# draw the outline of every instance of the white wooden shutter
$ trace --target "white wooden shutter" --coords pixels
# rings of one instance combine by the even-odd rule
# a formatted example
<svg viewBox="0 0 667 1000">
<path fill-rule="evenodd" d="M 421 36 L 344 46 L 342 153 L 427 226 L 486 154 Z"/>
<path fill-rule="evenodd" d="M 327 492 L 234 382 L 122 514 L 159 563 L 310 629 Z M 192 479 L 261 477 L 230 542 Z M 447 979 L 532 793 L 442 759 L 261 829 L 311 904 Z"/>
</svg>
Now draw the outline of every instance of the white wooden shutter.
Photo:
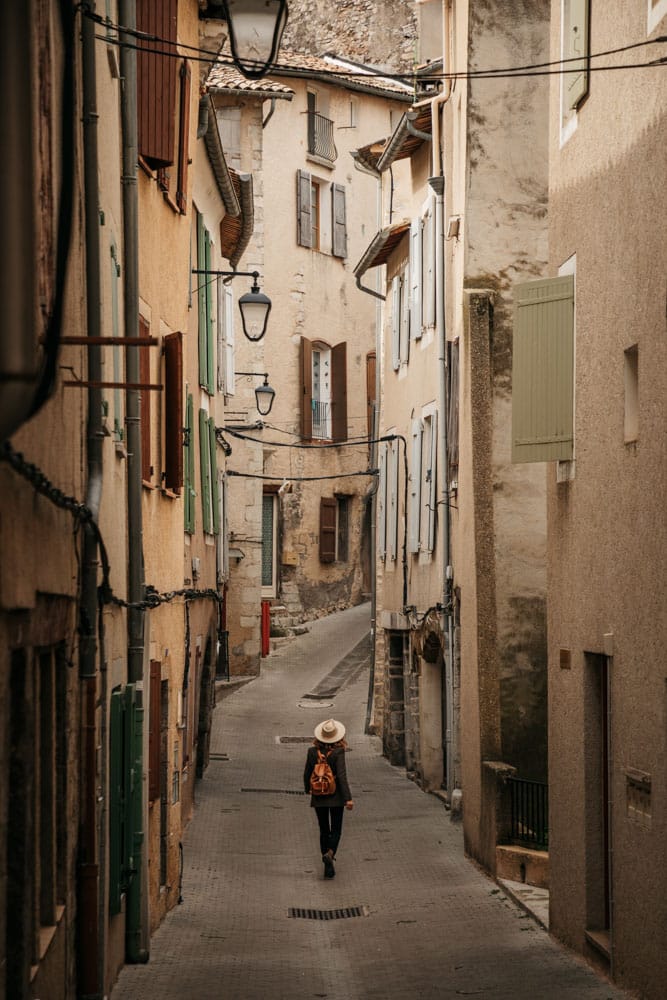
<svg viewBox="0 0 667 1000">
<path fill-rule="evenodd" d="M 235 342 L 233 296 L 232 287 L 219 280 L 217 292 L 217 343 L 218 347 L 217 358 L 217 384 L 218 390 L 226 395 L 233 395 L 235 391 Z"/>
<path fill-rule="evenodd" d="M 421 219 L 416 219 L 411 222 L 410 233 L 410 243 L 409 292 L 410 296 L 409 305 L 409 316 L 410 338 L 414 340 L 421 338 L 422 334 L 422 224 Z"/>
<path fill-rule="evenodd" d="M 427 499 L 426 536 L 424 540 L 424 547 L 429 552 L 433 552 L 435 545 L 435 533 L 437 502 L 437 458 L 438 444 L 437 411 L 432 413 L 429 419 L 430 428 L 429 443 L 429 454 L 424 458 L 427 464 L 425 477 L 426 495 Z"/>
<path fill-rule="evenodd" d="M 377 517 L 378 533 L 377 542 L 378 552 L 380 559 L 384 560 L 386 555 L 386 504 L 387 482 L 387 443 L 381 443 L 379 451 L 379 482 L 377 498 Z"/>
<path fill-rule="evenodd" d="M 422 466 L 422 450 L 423 424 L 420 418 L 412 421 L 412 438 L 409 495 L 408 550 L 413 553 L 419 551 L 420 535 Z"/>
<path fill-rule="evenodd" d="M 400 292 L 400 276 L 396 275 L 392 281 L 392 336 L 391 340 L 392 352 L 392 368 L 397 371 L 400 366 L 400 303 L 401 299 Z"/>
<path fill-rule="evenodd" d="M 405 363 L 409 360 L 410 338 L 410 304 L 409 281 L 407 269 L 401 274 L 400 287 L 400 320 L 399 343 L 399 355 L 401 363 Z"/>
<path fill-rule="evenodd" d="M 574 419 L 573 412 L 574 390 L 574 279 L 571 274 L 559 277 L 532 281 L 514 286 L 514 314 L 512 392 L 512 462 L 570 461 L 574 452 Z"/>
<path fill-rule="evenodd" d="M 397 557 L 398 509 L 398 442 L 394 440 L 389 443 L 387 461 L 387 554 L 391 561 L 395 561 Z"/>
<path fill-rule="evenodd" d="M 423 301 L 422 305 L 423 313 L 423 324 L 425 328 L 433 327 L 435 323 L 435 235 L 434 212 L 433 204 L 431 202 L 424 218 L 422 245 L 423 263 Z"/>
</svg>

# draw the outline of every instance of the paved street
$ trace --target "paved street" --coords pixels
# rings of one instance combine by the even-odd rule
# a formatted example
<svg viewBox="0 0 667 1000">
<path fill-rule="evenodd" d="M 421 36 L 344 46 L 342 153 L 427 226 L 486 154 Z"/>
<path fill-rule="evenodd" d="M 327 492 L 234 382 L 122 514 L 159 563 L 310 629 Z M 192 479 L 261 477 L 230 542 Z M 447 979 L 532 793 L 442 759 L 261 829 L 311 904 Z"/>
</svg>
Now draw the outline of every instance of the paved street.
<svg viewBox="0 0 667 1000">
<path fill-rule="evenodd" d="M 615 1000 L 625 996 L 560 947 L 463 856 L 461 826 L 453 825 L 439 800 L 424 793 L 382 758 L 378 739 L 363 734 L 369 676 L 357 656 L 345 659 L 368 631 L 367 605 L 313 623 L 309 634 L 293 639 L 263 662 L 262 676 L 220 701 L 215 713 L 211 763 L 198 788 L 196 813 L 186 835 L 182 904 L 171 913 L 153 938 L 149 964 L 124 968 L 112 999 L 279 1000 L 370 1000 L 477 997 L 490 1000 Z M 349 737 L 348 773 L 355 802 L 354 811 L 346 815 L 335 880 L 323 880 L 315 816 L 301 790 L 306 744 L 293 738 L 311 736 L 314 724 L 332 715 L 346 723 Z M 323 920 L 291 915 L 291 911 L 347 910 L 361 914 Z M 330 701 L 310 703 L 303 695 L 328 692 Z"/>
</svg>

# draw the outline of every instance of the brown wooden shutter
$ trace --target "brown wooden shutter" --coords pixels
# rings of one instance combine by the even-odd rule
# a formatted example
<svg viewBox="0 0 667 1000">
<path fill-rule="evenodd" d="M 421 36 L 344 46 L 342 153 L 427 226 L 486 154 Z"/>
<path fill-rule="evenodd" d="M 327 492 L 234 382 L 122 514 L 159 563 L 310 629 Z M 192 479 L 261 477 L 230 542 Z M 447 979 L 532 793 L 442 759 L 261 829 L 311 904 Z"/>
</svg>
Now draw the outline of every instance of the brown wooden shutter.
<svg viewBox="0 0 667 1000">
<path fill-rule="evenodd" d="M 142 464 L 142 479 L 149 483 L 153 474 L 151 449 L 151 404 L 150 389 L 141 389 L 141 432 Z M 150 370 L 150 346 L 139 347 L 140 357 L 140 382 L 146 384 L 151 383 Z M 150 336 L 150 327 L 144 318 L 139 316 L 139 334 L 142 338 Z"/>
<path fill-rule="evenodd" d="M 183 485 L 183 391 L 182 332 L 177 332 L 164 337 L 165 370 L 165 488 L 178 493 Z"/>
<path fill-rule="evenodd" d="M 375 433 L 374 420 L 374 406 L 376 398 L 376 352 L 371 352 L 367 355 L 366 364 L 366 381 L 367 403 L 367 430 L 369 438 L 373 437 Z"/>
<path fill-rule="evenodd" d="M 312 438 L 312 343 L 306 338 L 301 336 L 301 385 L 302 389 L 301 408 L 301 434 L 303 438 L 308 440 Z"/>
<path fill-rule="evenodd" d="M 312 248 L 312 215 L 311 192 L 311 174 L 305 171 L 297 170 L 297 240 L 298 244 L 305 247 Z"/>
<path fill-rule="evenodd" d="M 337 504 L 335 498 L 330 498 L 322 497 L 320 501 L 320 523 L 319 546 L 319 557 L 321 562 L 326 563 L 330 563 L 335 561 L 336 522 L 336 510 Z"/>
<path fill-rule="evenodd" d="M 140 40 L 137 56 L 138 127 L 139 152 L 153 169 L 170 165 L 174 159 L 174 138 L 176 91 L 177 0 L 138 0 L 137 7 L 137 29 L 157 36 L 160 40 L 156 42 Z"/>
<path fill-rule="evenodd" d="M 161 665 L 160 661 L 150 660 L 150 669 L 149 714 L 149 801 L 154 801 L 160 797 L 160 768 L 161 746 Z"/>
<path fill-rule="evenodd" d="M 178 164 L 178 178 L 176 200 L 179 209 L 184 215 L 187 205 L 187 176 L 189 152 L 190 108 L 191 82 L 191 71 L 188 61 L 184 59 L 180 71 L 180 114 Z"/>
<path fill-rule="evenodd" d="M 346 342 L 335 346 L 332 350 L 332 441 L 347 441 L 347 394 L 346 371 Z"/>
<path fill-rule="evenodd" d="M 347 257 L 346 211 L 345 186 L 338 184 L 333 184 L 332 189 L 332 204 L 333 226 L 332 255 L 343 258 Z"/>
</svg>

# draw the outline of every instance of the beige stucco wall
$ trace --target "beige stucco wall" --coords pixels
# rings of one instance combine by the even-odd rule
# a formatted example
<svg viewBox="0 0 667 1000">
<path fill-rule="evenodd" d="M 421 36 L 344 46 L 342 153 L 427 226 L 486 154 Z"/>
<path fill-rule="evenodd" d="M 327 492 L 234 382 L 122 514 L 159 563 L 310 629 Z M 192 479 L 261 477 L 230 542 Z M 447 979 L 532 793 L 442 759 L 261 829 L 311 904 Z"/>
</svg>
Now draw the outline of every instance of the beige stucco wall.
<svg viewBox="0 0 667 1000">
<path fill-rule="evenodd" d="M 664 847 L 667 824 L 665 805 L 664 668 L 667 534 L 663 501 L 666 485 L 665 412 L 667 356 L 665 349 L 665 274 L 667 270 L 664 223 L 667 211 L 664 180 L 667 134 L 665 75 L 648 70 L 591 74 L 589 97 L 578 111 L 576 132 L 561 146 L 558 125 L 558 86 L 551 86 L 551 273 L 576 254 L 575 478 L 557 485 L 555 467 L 549 466 L 549 639 L 551 928 L 577 950 L 586 950 L 584 930 L 595 929 L 591 900 L 599 891 L 600 877 L 592 807 L 599 793 L 581 765 L 590 758 L 592 739 L 601 722 L 593 707 L 594 669 L 583 654 L 611 655 L 611 795 L 613 972 L 618 980 L 652 998 L 662 996 L 667 972 L 663 942 L 667 921 Z M 617 1 L 610 8 L 592 4 L 591 45 L 593 52 L 647 39 L 646 6 Z M 624 350 L 638 345 L 639 387 L 639 433 L 635 443 L 624 443 Z M 633 768 L 650 776 L 652 814 L 646 827 L 628 812 L 627 771 Z M 558 57 L 560 28 L 555 10 L 552 20 L 552 58 Z M 560 649 L 571 651 L 571 669 L 560 668 Z M 652 35 L 667 27 L 664 17 Z"/>
</svg>

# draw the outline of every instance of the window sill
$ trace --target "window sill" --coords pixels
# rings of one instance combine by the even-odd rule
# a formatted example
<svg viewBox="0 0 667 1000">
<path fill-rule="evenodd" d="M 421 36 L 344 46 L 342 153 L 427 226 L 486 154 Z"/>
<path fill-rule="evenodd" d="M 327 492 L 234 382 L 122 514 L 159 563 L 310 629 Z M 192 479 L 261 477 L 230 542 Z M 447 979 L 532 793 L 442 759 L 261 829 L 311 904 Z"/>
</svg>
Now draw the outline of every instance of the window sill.
<svg viewBox="0 0 667 1000">
<path fill-rule="evenodd" d="M 56 907 L 56 922 L 52 925 L 41 926 L 39 930 L 39 960 L 37 964 L 31 966 L 30 975 L 30 980 L 33 981 L 39 970 L 39 963 L 44 960 L 51 944 L 55 937 L 60 923 L 65 912 L 65 905 L 60 905 Z"/>
<path fill-rule="evenodd" d="M 166 498 L 170 499 L 175 500 L 180 498 L 180 490 L 178 492 L 168 488 L 161 488 L 160 493 Z"/>
<path fill-rule="evenodd" d="M 148 480 L 142 479 L 142 487 L 147 490 L 153 491 L 157 489 L 157 488 L 152 482 Z"/>
</svg>

